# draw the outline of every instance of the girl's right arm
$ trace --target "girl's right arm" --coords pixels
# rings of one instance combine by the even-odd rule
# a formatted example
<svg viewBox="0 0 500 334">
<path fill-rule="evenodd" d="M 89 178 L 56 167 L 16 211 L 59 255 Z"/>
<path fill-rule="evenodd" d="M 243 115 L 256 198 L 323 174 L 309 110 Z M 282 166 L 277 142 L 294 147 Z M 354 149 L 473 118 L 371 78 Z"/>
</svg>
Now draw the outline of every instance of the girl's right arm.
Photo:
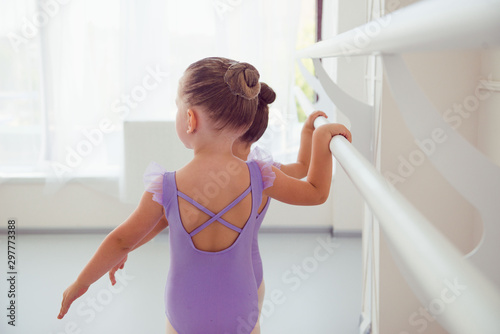
<svg viewBox="0 0 500 334">
<path fill-rule="evenodd" d="M 63 294 L 63 300 L 58 318 L 62 319 L 74 301 L 87 291 L 90 285 L 123 260 L 128 253 L 155 228 L 163 214 L 163 207 L 153 200 L 153 194 L 145 192 L 136 210 L 121 224 L 110 233 L 103 241 L 94 255 L 87 264 L 82 271 L 75 282 L 68 287 Z"/>
<path fill-rule="evenodd" d="M 133 247 L 131 251 L 132 251 L 138 248 L 151 240 L 155 237 L 168 226 L 168 222 L 164 214 L 163 214 L 156 225 L 151 232 L 142 239 L 138 244 Z M 126 261 L 127 261 L 128 255 L 126 255 L 120 262 L 109 271 L 109 277 L 112 284 L 113 285 L 117 284 L 116 283 L 115 273 L 120 269 L 123 269 Z"/>
<path fill-rule="evenodd" d="M 311 162 L 306 181 L 299 180 L 289 176 L 273 166 L 276 177 L 272 186 L 264 190 L 263 194 L 286 203 L 296 205 L 315 205 L 324 203 L 328 197 L 330 189 L 332 174 L 332 155 L 329 148 L 329 144 L 332 138 L 337 135 L 342 135 L 351 142 L 351 133 L 346 127 L 340 124 L 327 124 L 319 127 L 314 131 L 312 141 L 312 153 Z"/>
</svg>

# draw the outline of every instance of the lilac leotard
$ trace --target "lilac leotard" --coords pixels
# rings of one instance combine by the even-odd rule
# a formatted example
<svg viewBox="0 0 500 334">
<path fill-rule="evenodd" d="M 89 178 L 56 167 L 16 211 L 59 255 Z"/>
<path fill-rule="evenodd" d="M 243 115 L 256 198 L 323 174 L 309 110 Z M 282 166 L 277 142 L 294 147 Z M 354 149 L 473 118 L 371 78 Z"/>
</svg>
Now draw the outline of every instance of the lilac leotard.
<svg viewBox="0 0 500 334">
<path fill-rule="evenodd" d="M 258 288 L 261 284 L 263 279 L 263 266 L 259 248 L 258 239 L 258 233 L 268 209 L 270 204 L 270 200 L 269 196 L 264 207 L 260 213 L 258 213 L 256 224 L 254 231 L 253 241 L 252 246 L 252 259 L 255 278 Z M 279 169 L 281 168 L 281 164 L 273 161 L 272 156 L 266 151 L 256 146 L 250 153 L 247 158 L 248 161 L 256 161 L 263 170 L 269 170 L 270 166 L 274 166 Z M 271 175 L 271 180 L 264 180 L 265 188 L 271 185 L 274 180 Z"/>
<path fill-rule="evenodd" d="M 170 268 L 167 278 L 165 294 L 166 314 L 171 324 L 179 334 L 193 334 L 200 333 L 209 334 L 250 333 L 255 326 L 258 318 L 257 288 L 252 259 L 252 246 L 258 213 L 266 178 L 272 179 L 272 169 L 262 170 L 255 161 L 248 161 L 247 165 L 250 173 L 250 186 L 229 205 L 218 213 L 213 213 L 178 190 L 175 178 L 175 172 L 165 172 L 159 165 L 151 164 L 145 175 L 148 191 L 153 193 L 153 199 L 164 206 L 166 217 L 169 223 L 170 257 Z M 219 222 L 227 227 L 239 232 L 239 236 L 231 246 L 219 252 L 208 252 L 197 249 L 190 238 L 214 221 Z M 187 232 L 181 222 L 178 203 L 179 196 L 212 217 L 191 233 Z M 242 230 L 220 217 L 249 194 L 252 198 L 251 214 Z"/>
</svg>

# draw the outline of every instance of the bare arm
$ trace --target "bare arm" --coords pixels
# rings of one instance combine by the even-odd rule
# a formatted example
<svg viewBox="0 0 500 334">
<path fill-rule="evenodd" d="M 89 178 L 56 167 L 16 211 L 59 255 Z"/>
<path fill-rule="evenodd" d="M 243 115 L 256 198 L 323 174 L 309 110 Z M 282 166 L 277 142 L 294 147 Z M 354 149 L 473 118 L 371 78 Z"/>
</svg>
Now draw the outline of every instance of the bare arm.
<svg viewBox="0 0 500 334">
<path fill-rule="evenodd" d="M 332 137 L 336 135 L 342 135 L 351 141 L 351 135 L 348 129 L 340 124 L 327 124 L 320 127 L 313 133 L 312 142 L 312 153 L 311 162 L 306 181 L 299 180 L 289 176 L 277 169 L 273 167 L 276 177 L 272 186 L 263 191 L 264 194 L 278 200 L 289 204 L 300 205 L 317 205 L 325 202 L 328 197 L 330 189 L 332 174 L 332 157 L 329 146 Z"/>
<path fill-rule="evenodd" d="M 134 247 L 131 251 L 135 250 L 151 240 L 155 237 L 168 226 L 168 222 L 163 212 L 163 214 L 151 232 L 147 235 L 137 244 Z M 109 277 L 112 285 L 116 285 L 116 279 L 115 274 L 119 269 L 123 269 L 126 262 L 128 258 L 128 253 L 124 258 L 109 271 Z"/>
<path fill-rule="evenodd" d="M 307 118 L 302 129 L 301 136 L 301 140 L 298 154 L 297 158 L 297 162 L 285 165 L 281 165 L 281 171 L 289 176 L 300 179 L 304 178 L 307 175 L 311 158 L 312 142 L 312 138 L 314 130 L 314 121 L 317 117 L 322 116 L 326 118 L 327 116 L 324 112 L 320 111 L 316 111 L 311 114 Z"/>
<path fill-rule="evenodd" d="M 64 292 L 61 308 L 58 318 L 62 319 L 68 310 L 73 301 L 87 291 L 88 287 L 106 273 L 118 263 L 156 227 L 163 213 L 163 207 L 159 204 L 152 200 L 152 193 L 145 192 L 138 207 L 131 215 L 128 219 L 112 231 L 103 241 L 94 255 L 82 271 L 75 282 Z"/>
<path fill-rule="evenodd" d="M 168 226 L 168 222 L 165 216 L 163 214 L 162 216 L 157 223 L 151 232 L 144 237 L 140 242 L 133 247 L 131 251 L 136 249 L 153 239 L 155 237 Z"/>
</svg>

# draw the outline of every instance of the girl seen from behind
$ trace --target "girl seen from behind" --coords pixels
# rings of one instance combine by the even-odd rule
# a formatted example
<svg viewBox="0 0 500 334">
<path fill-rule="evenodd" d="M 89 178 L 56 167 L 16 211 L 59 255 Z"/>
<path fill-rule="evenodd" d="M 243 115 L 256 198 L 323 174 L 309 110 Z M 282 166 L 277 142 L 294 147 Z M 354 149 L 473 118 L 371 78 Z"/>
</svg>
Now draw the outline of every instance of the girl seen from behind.
<svg viewBox="0 0 500 334">
<path fill-rule="evenodd" d="M 246 132 L 255 118 L 261 90 L 258 71 L 251 65 L 224 58 L 205 58 L 189 66 L 180 80 L 177 99 L 176 129 L 179 137 L 186 147 L 194 150 L 194 157 L 187 165 L 174 172 L 166 171 L 156 164 L 150 165 L 145 176 L 148 186 L 137 208 L 130 217 L 107 236 L 75 282 L 66 289 L 58 318 L 62 319 L 73 301 L 86 292 L 89 286 L 113 268 L 123 262 L 129 252 L 150 240 L 169 225 L 170 266 L 165 291 L 165 303 L 167 319 L 167 333 L 260 333 L 257 321 L 259 312 L 257 286 L 252 259 L 252 245 L 259 209 L 265 196 L 293 205 L 313 205 L 323 203 L 328 197 L 331 180 L 332 159 L 328 144 L 333 136 L 340 134 L 350 140 L 350 132 L 340 124 L 329 124 L 320 127 L 313 132 L 311 161 L 306 180 L 302 181 L 289 176 L 270 164 L 261 163 L 254 160 L 246 162 L 233 155 L 233 143 Z"/>
</svg>

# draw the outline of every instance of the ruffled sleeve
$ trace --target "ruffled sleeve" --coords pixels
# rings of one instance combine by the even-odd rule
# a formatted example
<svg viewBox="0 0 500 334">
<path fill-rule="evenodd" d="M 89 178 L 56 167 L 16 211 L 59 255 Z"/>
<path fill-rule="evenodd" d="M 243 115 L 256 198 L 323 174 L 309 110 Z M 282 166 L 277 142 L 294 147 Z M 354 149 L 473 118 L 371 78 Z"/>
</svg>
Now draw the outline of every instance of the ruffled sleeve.
<svg viewBox="0 0 500 334">
<path fill-rule="evenodd" d="M 274 161 L 272 156 L 270 153 L 263 149 L 258 146 L 255 146 L 251 151 L 248 156 L 247 160 L 251 160 L 270 161 L 272 165 L 279 169 L 281 169 L 281 163 Z"/>
<path fill-rule="evenodd" d="M 143 179 L 145 190 L 153 194 L 153 200 L 162 205 L 163 205 L 162 201 L 163 195 L 163 182 L 164 174 L 167 172 L 162 166 L 155 162 L 151 162 L 147 168 L 144 174 Z"/>
<path fill-rule="evenodd" d="M 247 160 L 250 161 L 255 161 L 259 166 L 262 175 L 263 185 L 263 189 L 265 189 L 272 186 L 276 177 L 276 175 L 272 169 L 272 166 L 274 166 L 280 170 L 281 164 L 274 162 L 272 156 L 266 151 L 257 146 L 249 153 Z"/>
</svg>

